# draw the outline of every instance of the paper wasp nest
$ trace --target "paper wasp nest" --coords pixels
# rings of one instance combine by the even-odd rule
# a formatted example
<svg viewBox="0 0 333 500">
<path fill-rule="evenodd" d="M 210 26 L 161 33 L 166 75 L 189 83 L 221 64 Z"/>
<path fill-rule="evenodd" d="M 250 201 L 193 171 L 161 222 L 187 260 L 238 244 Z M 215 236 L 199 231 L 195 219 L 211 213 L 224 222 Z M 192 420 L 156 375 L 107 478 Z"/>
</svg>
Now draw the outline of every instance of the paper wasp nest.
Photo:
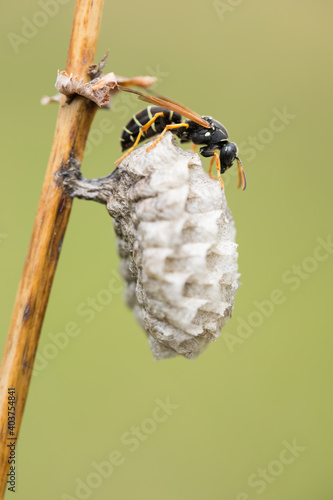
<svg viewBox="0 0 333 500">
<path fill-rule="evenodd" d="M 210 179 L 203 169 L 199 156 L 193 153 L 181 150 L 169 132 L 153 150 L 146 154 L 146 145 L 136 150 L 121 163 L 117 170 L 117 186 L 107 204 L 107 208 L 114 221 L 114 226 L 118 239 L 118 252 L 122 259 L 121 272 L 127 284 L 125 294 L 127 303 L 131 307 L 138 322 L 148 335 L 150 347 L 156 359 L 165 359 L 179 354 L 189 358 L 195 357 L 212 341 L 220 335 L 221 329 L 231 316 L 235 293 L 238 287 L 237 256 L 234 223 L 219 182 Z"/>
<path fill-rule="evenodd" d="M 219 182 L 211 179 L 203 169 L 199 156 L 191 152 L 181 150 L 170 132 L 147 154 L 145 145 L 137 149 L 124 159 L 116 170 L 104 178 L 88 180 L 84 179 L 77 168 L 63 171 L 63 184 L 70 190 L 72 195 L 105 203 L 110 214 L 114 219 L 114 226 L 118 239 L 118 251 L 122 260 L 121 272 L 126 284 L 126 299 L 139 323 L 148 335 L 150 347 L 156 359 L 165 359 L 179 354 L 192 359 L 220 335 L 221 329 L 231 316 L 235 293 L 238 287 L 237 252 L 234 223 Z"/>
</svg>

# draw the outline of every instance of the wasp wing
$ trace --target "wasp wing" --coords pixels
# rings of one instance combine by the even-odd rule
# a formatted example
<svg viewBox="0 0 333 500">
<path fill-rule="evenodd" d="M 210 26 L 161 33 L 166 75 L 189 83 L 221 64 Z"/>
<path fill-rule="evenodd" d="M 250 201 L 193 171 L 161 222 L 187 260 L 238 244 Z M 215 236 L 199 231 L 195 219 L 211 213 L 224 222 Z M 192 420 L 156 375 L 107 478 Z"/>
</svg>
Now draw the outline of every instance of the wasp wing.
<svg viewBox="0 0 333 500">
<path fill-rule="evenodd" d="M 157 79 L 156 77 L 144 76 L 139 76 L 131 78 L 124 77 L 122 76 L 116 75 L 116 79 L 118 84 L 121 84 L 118 86 L 124 86 L 128 87 L 132 86 L 145 87 L 145 88 L 150 86 L 156 83 Z"/>
<path fill-rule="evenodd" d="M 210 124 L 205 120 L 198 114 L 189 109 L 173 100 L 160 96 L 150 96 L 129 88 L 119 85 L 118 84 L 118 88 L 123 91 L 124 91 L 138 95 L 140 100 L 168 109 L 177 113 L 206 128 L 211 128 Z"/>
</svg>

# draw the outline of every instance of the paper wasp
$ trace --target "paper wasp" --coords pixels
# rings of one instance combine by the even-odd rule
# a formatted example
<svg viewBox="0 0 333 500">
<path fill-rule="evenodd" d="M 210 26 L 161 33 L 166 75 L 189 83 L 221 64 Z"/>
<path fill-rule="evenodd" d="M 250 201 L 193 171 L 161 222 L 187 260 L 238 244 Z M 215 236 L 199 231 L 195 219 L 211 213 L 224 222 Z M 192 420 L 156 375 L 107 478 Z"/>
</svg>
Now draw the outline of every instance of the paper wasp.
<svg viewBox="0 0 333 500">
<path fill-rule="evenodd" d="M 128 150 L 116 163 L 117 164 L 125 158 L 142 141 L 160 134 L 158 138 L 146 150 L 151 150 L 161 139 L 165 133 L 169 130 L 179 138 L 181 143 L 191 142 L 195 145 L 201 145 L 200 154 L 205 157 L 212 157 L 209 169 L 209 176 L 214 178 L 211 173 L 215 159 L 218 178 L 223 190 L 223 181 L 221 176 L 237 159 L 239 180 L 238 187 L 246 188 L 246 179 L 240 158 L 238 156 L 238 149 L 235 143 L 229 142 L 227 130 L 221 123 L 209 116 L 201 116 L 173 100 L 160 96 L 151 96 L 120 85 L 118 89 L 139 95 L 139 99 L 152 104 L 145 109 L 135 114 L 123 129 L 121 137 L 122 152 Z M 188 118 L 182 123 L 182 117 Z"/>
</svg>

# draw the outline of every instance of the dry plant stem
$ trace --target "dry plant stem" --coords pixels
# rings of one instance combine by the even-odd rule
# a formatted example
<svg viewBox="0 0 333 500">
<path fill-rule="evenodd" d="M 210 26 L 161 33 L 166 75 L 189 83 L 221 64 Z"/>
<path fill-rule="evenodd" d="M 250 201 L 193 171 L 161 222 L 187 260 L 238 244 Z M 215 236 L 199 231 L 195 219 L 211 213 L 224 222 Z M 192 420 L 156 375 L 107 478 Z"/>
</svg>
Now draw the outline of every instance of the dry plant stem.
<svg viewBox="0 0 333 500">
<path fill-rule="evenodd" d="M 0 409 L 0 498 L 3 498 L 6 486 L 8 467 L 8 438 L 7 391 L 8 387 L 14 387 L 16 392 L 16 408 L 15 437 L 17 437 L 25 404 L 40 332 L 56 267 L 68 221 L 72 204 L 71 200 L 55 182 L 55 173 L 66 164 L 72 154 L 81 161 L 87 137 L 97 106 L 81 97 L 77 97 L 68 105 L 63 95 L 58 116 L 54 140 L 33 230 L 29 249 L 17 295 L 1 368 Z M 89 82 L 88 68 L 94 61 L 103 4 L 103 0 L 77 0 L 66 68 L 68 74 L 72 73 Z"/>
<path fill-rule="evenodd" d="M 90 66 L 89 65 L 88 73 L 89 75 L 92 79 L 101 76 L 103 70 L 107 63 L 107 58 L 109 53 L 109 49 L 108 49 L 103 57 L 98 64 L 94 64 Z"/>
</svg>

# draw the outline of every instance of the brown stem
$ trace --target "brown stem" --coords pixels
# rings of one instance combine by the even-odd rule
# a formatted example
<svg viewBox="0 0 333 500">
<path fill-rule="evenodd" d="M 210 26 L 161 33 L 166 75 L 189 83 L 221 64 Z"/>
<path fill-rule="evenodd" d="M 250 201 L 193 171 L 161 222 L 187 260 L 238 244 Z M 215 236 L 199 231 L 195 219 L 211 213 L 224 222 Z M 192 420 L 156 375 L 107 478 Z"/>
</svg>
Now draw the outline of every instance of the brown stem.
<svg viewBox="0 0 333 500">
<path fill-rule="evenodd" d="M 3 498 L 7 481 L 9 448 L 7 446 L 11 439 L 17 438 L 28 391 L 37 345 L 57 263 L 71 210 L 71 199 L 56 182 L 55 175 L 61 167 L 66 168 L 70 156 L 82 161 L 86 140 L 97 106 L 83 97 L 76 97 L 70 104 L 66 104 L 66 97 L 63 95 L 60 106 L 54 140 L 34 225 L 30 244 L 16 300 L 0 372 L 0 498 Z M 72 73 L 89 82 L 88 69 L 94 62 L 103 4 L 103 0 L 77 0 L 66 68 L 68 74 Z M 9 436 L 8 423 L 8 396 L 7 392 L 10 387 L 16 388 L 16 415 L 14 436 Z"/>
</svg>

